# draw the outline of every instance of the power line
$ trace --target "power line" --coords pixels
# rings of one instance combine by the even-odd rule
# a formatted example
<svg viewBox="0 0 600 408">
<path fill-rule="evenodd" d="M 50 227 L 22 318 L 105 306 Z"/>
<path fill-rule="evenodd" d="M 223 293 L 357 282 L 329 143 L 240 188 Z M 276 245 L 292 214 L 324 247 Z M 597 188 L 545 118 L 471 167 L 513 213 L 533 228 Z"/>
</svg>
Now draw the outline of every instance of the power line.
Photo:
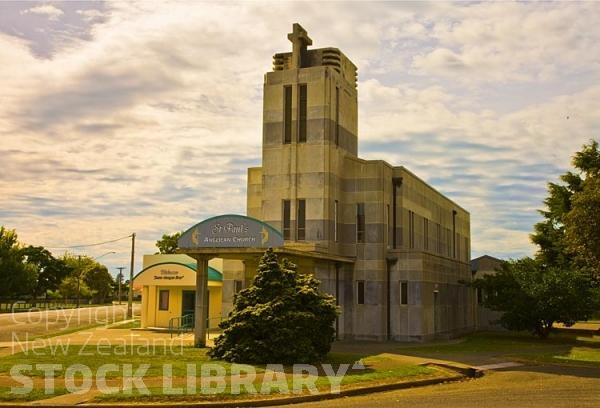
<svg viewBox="0 0 600 408">
<path fill-rule="evenodd" d="M 64 247 L 46 247 L 49 249 L 69 249 L 80 248 L 96 246 L 102 245 L 115 242 L 122 240 L 127 239 L 132 237 L 132 235 L 127 236 L 116 239 L 98 243 L 81 245 L 68 246 Z"/>
</svg>

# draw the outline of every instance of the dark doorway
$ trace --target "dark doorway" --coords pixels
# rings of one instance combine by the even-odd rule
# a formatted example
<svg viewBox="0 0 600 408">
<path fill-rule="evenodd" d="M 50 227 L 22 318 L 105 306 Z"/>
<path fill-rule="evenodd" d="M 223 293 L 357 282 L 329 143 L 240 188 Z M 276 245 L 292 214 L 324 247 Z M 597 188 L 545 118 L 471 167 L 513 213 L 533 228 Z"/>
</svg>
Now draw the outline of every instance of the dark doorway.
<svg viewBox="0 0 600 408">
<path fill-rule="evenodd" d="M 194 322 L 195 308 L 195 291 L 184 290 L 182 293 L 182 309 L 181 316 L 187 316 L 192 315 L 188 318 L 185 320 L 189 322 Z"/>
</svg>

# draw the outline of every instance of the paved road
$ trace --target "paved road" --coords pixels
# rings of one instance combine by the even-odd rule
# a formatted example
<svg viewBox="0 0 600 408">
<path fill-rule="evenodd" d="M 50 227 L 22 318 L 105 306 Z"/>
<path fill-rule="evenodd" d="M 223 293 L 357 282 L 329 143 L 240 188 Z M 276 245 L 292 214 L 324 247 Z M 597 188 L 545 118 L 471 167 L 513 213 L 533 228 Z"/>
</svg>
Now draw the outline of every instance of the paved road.
<svg viewBox="0 0 600 408">
<path fill-rule="evenodd" d="M 294 405 L 298 408 L 361 408 L 366 407 L 393 408 L 456 408 L 461 407 L 494 408 L 517 407 L 539 408 L 562 407 L 595 408 L 600 407 L 600 368 L 566 368 L 554 366 L 530 366 L 514 368 L 504 371 L 490 371 L 482 378 L 459 383 L 445 384 L 414 389 L 395 391 L 341 399 Z"/>
<path fill-rule="evenodd" d="M 6 313 L 0 314 L 0 342 L 21 341 L 26 341 L 27 336 L 31 340 L 38 336 L 46 336 L 50 334 L 58 334 L 66 330 L 70 330 L 74 328 L 80 328 L 94 324 L 106 324 L 125 319 L 127 307 L 126 303 L 122 305 L 91 307 L 76 309 L 42 309 L 44 310 L 32 309 L 24 312 Z M 134 304 L 134 314 L 135 309 L 138 305 Z"/>
</svg>

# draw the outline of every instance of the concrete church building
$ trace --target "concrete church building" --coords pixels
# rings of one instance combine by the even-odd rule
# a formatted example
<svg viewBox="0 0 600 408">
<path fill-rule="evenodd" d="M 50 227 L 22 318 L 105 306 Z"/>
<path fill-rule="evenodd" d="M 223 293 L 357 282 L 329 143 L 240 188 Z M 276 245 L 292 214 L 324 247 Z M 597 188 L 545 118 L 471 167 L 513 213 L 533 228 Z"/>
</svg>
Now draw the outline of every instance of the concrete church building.
<svg viewBox="0 0 600 408">
<path fill-rule="evenodd" d="M 264 81 L 262 166 L 248 169 L 247 215 L 282 233 L 284 245 L 275 250 L 295 263 L 300 273 L 313 273 L 322 283 L 323 290 L 335 295 L 342 312 L 336 324 L 337 337 L 341 339 L 415 341 L 454 336 L 475 329 L 475 314 L 473 290 L 459 282 L 471 280 L 470 259 L 470 213 L 401 166 L 394 166 L 382 160 L 365 160 L 358 157 L 358 141 L 357 68 L 338 48 L 307 49 L 313 42 L 298 23 L 287 37 L 292 43 L 292 52 L 274 54 L 273 71 L 266 73 Z M 197 230 L 193 227 L 182 236 L 179 245 L 182 251 L 201 262 L 212 257 L 236 258 L 242 261 L 236 271 L 223 270 L 223 312 L 230 310 L 235 290 L 251 284 L 261 252 L 248 249 L 222 248 L 195 248 Z"/>
</svg>

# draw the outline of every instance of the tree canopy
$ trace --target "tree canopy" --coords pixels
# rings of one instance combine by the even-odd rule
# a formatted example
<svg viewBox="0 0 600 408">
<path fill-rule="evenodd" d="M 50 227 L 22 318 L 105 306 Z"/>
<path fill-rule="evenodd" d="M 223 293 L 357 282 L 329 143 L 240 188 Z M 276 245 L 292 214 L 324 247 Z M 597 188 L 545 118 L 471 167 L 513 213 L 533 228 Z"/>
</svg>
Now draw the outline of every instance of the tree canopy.
<svg viewBox="0 0 600 408">
<path fill-rule="evenodd" d="M 235 296 L 233 309 L 228 318 L 220 324 L 223 334 L 215 340 L 215 345 L 209 352 L 209 356 L 232 362 L 259 364 L 276 362 L 285 364 L 306 363 L 320 360 L 329 352 L 334 336 L 333 324 L 338 314 L 334 297 L 319 290 L 319 282 L 312 275 L 296 273 L 296 266 L 286 260 L 279 262 L 275 253 L 269 248 L 261 259 L 253 285 L 241 291 Z"/>
<path fill-rule="evenodd" d="M 171 234 L 163 234 L 162 238 L 156 241 L 156 246 L 159 250 L 159 254 L 175 254 L 178 247 L 178 241 L 182 234 L 182 232 L 178 232 Z"/>
<path fill-rule="evenodd" d="M 573 325 L 576 321 L 589 319 L 595 310 L 594 305 L 590 300 L 595 294 L 589 280 L 589 276 L 578 270 L 559 267 L 544 267 L 538 260 L 526 257 L 521 259 L 504 263 L 501 269 L 494 274 L 487 275 L 480 279 L 477 285 L 485 290 L 486 296 L 485 305 L 491 309 L 504 312 L 498 321 L 509 330 L 530 330 L 540 337 L 544 338 L 548 336 L 554 323 L 562 323 L 568 326 Z"/>
<path fill-rule="evenodd" d="M 553 323 L 559 322 L 569 326 L 580 320 L 587 320 L 600 305 L 600 153 L 597 141 L 592 141 L 573 156 L 572 164 L 575 170 L 561 175 L 559 183 L 548 182 L 548 197 L 544 200 L 545 208 L 540 211 L 544 219 L 536 224 L 531 239 L 539 247 L 534 258 L 526 258 L 506 263 L 501 271 L 475 281 L 474 285 L 485 289 L 487 294 L 484 304 L 491 309 L 503 312 L 500 322 L 509 329 L 530 329 L 542 338 L 548 336 Z"/>
</svg>

